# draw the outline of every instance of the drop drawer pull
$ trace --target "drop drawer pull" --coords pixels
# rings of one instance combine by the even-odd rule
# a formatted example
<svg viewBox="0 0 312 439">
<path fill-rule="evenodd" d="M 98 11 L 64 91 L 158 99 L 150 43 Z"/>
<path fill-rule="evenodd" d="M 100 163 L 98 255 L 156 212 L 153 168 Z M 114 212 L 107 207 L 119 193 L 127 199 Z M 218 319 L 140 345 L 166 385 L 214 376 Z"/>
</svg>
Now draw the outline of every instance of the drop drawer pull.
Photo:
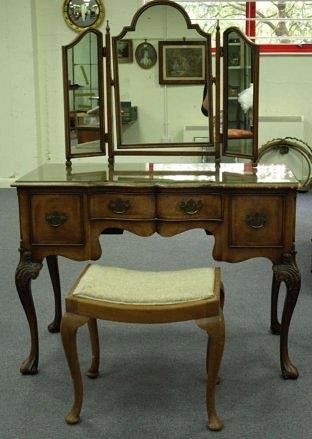
<svg viewBox="0 0 312 439">
<path fill-rule="evenodd" d="M 201 209 L 203 206 L 203 204 L 201 200 L 197 201 L 195 201 L 192 199 L 189 200 L 185 202 L 181 202 L 180 207 L 181 210 L 185 213 L 189 215 L 193 215 L 198 213 Z"/>
<path fill-rule="evenodd" d="M 123 214 L 127 212 L 130 209 L 131 205 L 129 201 L 128 200 L 116 199 L 117 200 L 110 201 L 108 205 L 109 208 L 113 213 L 118 214 Z"/>
<path fill-rule="evenodd" d="M 246 216 L 246 222 L 248 225 L 250 227 L 254 229 L 260 229 L 264 227 L 267 221 L 267 219 L 266 215 L 258 213 L 254 213 L 256 214 L 250 214 Z"/>
<path fill-rule="evenodd" d="M 56 228 L 64 224 L 68 219 L 68 215 L 64 213 L 56 211 L 52 211 L 54 212 L 48 213 L 46 214 L 45 219 L 48 224 L 53 227 Z"/>
</svg>

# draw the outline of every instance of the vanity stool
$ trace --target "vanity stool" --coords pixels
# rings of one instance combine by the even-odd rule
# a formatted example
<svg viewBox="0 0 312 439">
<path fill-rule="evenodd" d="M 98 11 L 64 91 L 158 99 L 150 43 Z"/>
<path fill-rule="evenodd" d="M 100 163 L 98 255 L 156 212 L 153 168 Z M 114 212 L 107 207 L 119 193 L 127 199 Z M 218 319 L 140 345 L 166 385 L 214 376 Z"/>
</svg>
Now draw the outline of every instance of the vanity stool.
<svg viewBox="0 0 312 439">
<path fill-rule="evenodd" d="M 217 382 L 219 368 L 223 352 L 224 342 L 223 294 L 219 268 L 199 268 L 176 271 L 146 272 L 113 267 L 105 267 L 97 265 L 88 265 L 82 273 L 66 299 L 66 310 L 61 323 L 61 333 L 64 348 L 74 385 L 74 405 L 66 417 L 66 423 L 73 424 L 79 422 L 83 396 L 83 387 L 77 351 L 76 337 L 77 329 L 84 324 L 88 323 L 92 349 L 92 361 L 90 369 L 86 373 L 88 377 L 94 378 L 98 377 L 99 359 L 99 344 L 96 318 L 128 323 L 165 323 L 195 320 L 199 327 L 209 334 L 206 365 L 207 369 L 207 395 L 208 429 L 213 430 L 221 430 L 223 425 L 216 412 L 215 405 L 215 389 Z"/>
</svg>

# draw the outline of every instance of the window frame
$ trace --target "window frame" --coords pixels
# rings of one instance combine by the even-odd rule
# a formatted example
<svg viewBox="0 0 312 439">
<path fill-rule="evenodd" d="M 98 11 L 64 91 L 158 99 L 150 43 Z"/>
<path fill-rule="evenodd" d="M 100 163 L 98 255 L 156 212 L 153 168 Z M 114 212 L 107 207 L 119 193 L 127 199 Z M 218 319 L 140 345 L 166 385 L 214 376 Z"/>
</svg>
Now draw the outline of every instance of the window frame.
<svg viewBox="0 0 312 439">
<path fill-rule="evenodd" d="M 260 53 L 265 54 L 286 54 L 284 53 L 293 54 L 301 54 L 312 53 L 312 44 L 306 44 L 302 45 L 296 44 L 277 44 L 259 44 L 260 48 Z M 254 40 L 256 37 L 256 12 L 257 0 L 246 1 L 246 25 L 245 30 L 246 34 L 250 39 Z"/>
<path fill-rule="evenodd" d="M 273 44 L 259 44 L 260 48 L 260 53 L 265 54 L 288 54 L 293 55 L 308 54 L 312 54 L 312 44 L 305 44 L 301 45 L 297 44 L 280 44 L 277 43 Z M 244 3 L 246 3 L 245 22 L 245 32 L 246 36 L 252 40 L 255 40 L 256 36 L 256 10 L 257 0 L 249 0 Z M 144 4 L 152 0 L 143 0 L 142 3 Z"/>
</svg>

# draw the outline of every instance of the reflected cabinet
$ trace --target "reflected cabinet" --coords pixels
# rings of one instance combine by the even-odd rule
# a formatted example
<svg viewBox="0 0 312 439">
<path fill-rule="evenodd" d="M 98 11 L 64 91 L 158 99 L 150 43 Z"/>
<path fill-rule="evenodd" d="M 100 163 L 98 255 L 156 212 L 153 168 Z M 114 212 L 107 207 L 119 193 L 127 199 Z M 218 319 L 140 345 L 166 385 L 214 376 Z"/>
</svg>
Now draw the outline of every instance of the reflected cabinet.
<svg viewBox="0 0 312 439">
<path fill-rule="evenodd" d="M 255 163 L 257 159 L 259 50 L 239 29 L 233 27 L 226 30 L 223 35 L 223 48 L 218 23 L 215 30 L 216 50 L 212 55 L 211 35 L 203 31 L 197 24 L 193 24 L 183 7 L 171 1 L 154 0 L 145 5 L 136 12 L 131 21 L 117 36 L 112 37 L 107 23 L 104 47 L 101 32 L 92 28 L 85 31 L 69 45 L 63 47 L 63 61 L 66 139 L 66 159 L 69 166 L 72 158 L 107 154 L 111 164 L 117 155 L 172 156 L 214 156 L 216 161 L 220 161 L 222 155 L 249 158 Z M 201 110 L 203 99 L 207 110 L 205 115 Z"/>
</svg>

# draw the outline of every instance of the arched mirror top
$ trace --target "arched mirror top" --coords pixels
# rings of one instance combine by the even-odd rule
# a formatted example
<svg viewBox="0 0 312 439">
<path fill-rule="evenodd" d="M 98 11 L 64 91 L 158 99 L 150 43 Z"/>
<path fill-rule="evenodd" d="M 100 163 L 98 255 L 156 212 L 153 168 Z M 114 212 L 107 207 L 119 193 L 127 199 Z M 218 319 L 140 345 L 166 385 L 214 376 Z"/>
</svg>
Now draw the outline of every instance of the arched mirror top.
<svg viewBox="0 0 312 439">
<path fill-rule="evenodd" d="M 184 18 L 184 22 L 188 29 L 193 29 L 196 33 L 201 35 L 204 38 L 210 38 L 210 34 L 208 34 L 202 30 L 200 26 L 197 24 L 192 23 L 189 16 L 183 7 L 179 4 L 166 0 L 154 0 L 149 2 L 143 6 L 135 13 L 129 26 L 125 26 L 120 33 L 120 34 L 115 37 L 117 39 L 122 39 L 128 32 L 137 30 L 137 24 L 142 15 L 147 11 L 156 6 L 162 6 L 172 8 L 168 10 L 174 11 L 175 10 L 181 14 L 176 14 L 177 18 L 179 16 Z"/>
<path fill-rule="evenodd" d="M 240 29 L 240 28 L 233 26 L 232 26 L 228 28 L 223 32 L 223 37 L 224 41 L 231 39 L 231 37 L 234 38 L 237 36 L 237 38 L 241 38 L 245 43 L 256 48 L 259 47 L 259 46 L 244 34 Z M 239 42 L 238 40 L 237 43 Z"/>
<path fill-rule="evenodd" d="M 92 28 L 87 28 L 89 29 L 86 29 L 73 40 L 70 44 L 63 46 L 65 50 L 66 49 L 70 49 L 74 47 L 75 46 L 88 35 L 93 34 L 97 35 L 97 39 L 98 37 L 100 40 L 100 44 L 104 44 L 102 43 L 103 37 L 102 32 L 96 29 Z"/>
</svg>

